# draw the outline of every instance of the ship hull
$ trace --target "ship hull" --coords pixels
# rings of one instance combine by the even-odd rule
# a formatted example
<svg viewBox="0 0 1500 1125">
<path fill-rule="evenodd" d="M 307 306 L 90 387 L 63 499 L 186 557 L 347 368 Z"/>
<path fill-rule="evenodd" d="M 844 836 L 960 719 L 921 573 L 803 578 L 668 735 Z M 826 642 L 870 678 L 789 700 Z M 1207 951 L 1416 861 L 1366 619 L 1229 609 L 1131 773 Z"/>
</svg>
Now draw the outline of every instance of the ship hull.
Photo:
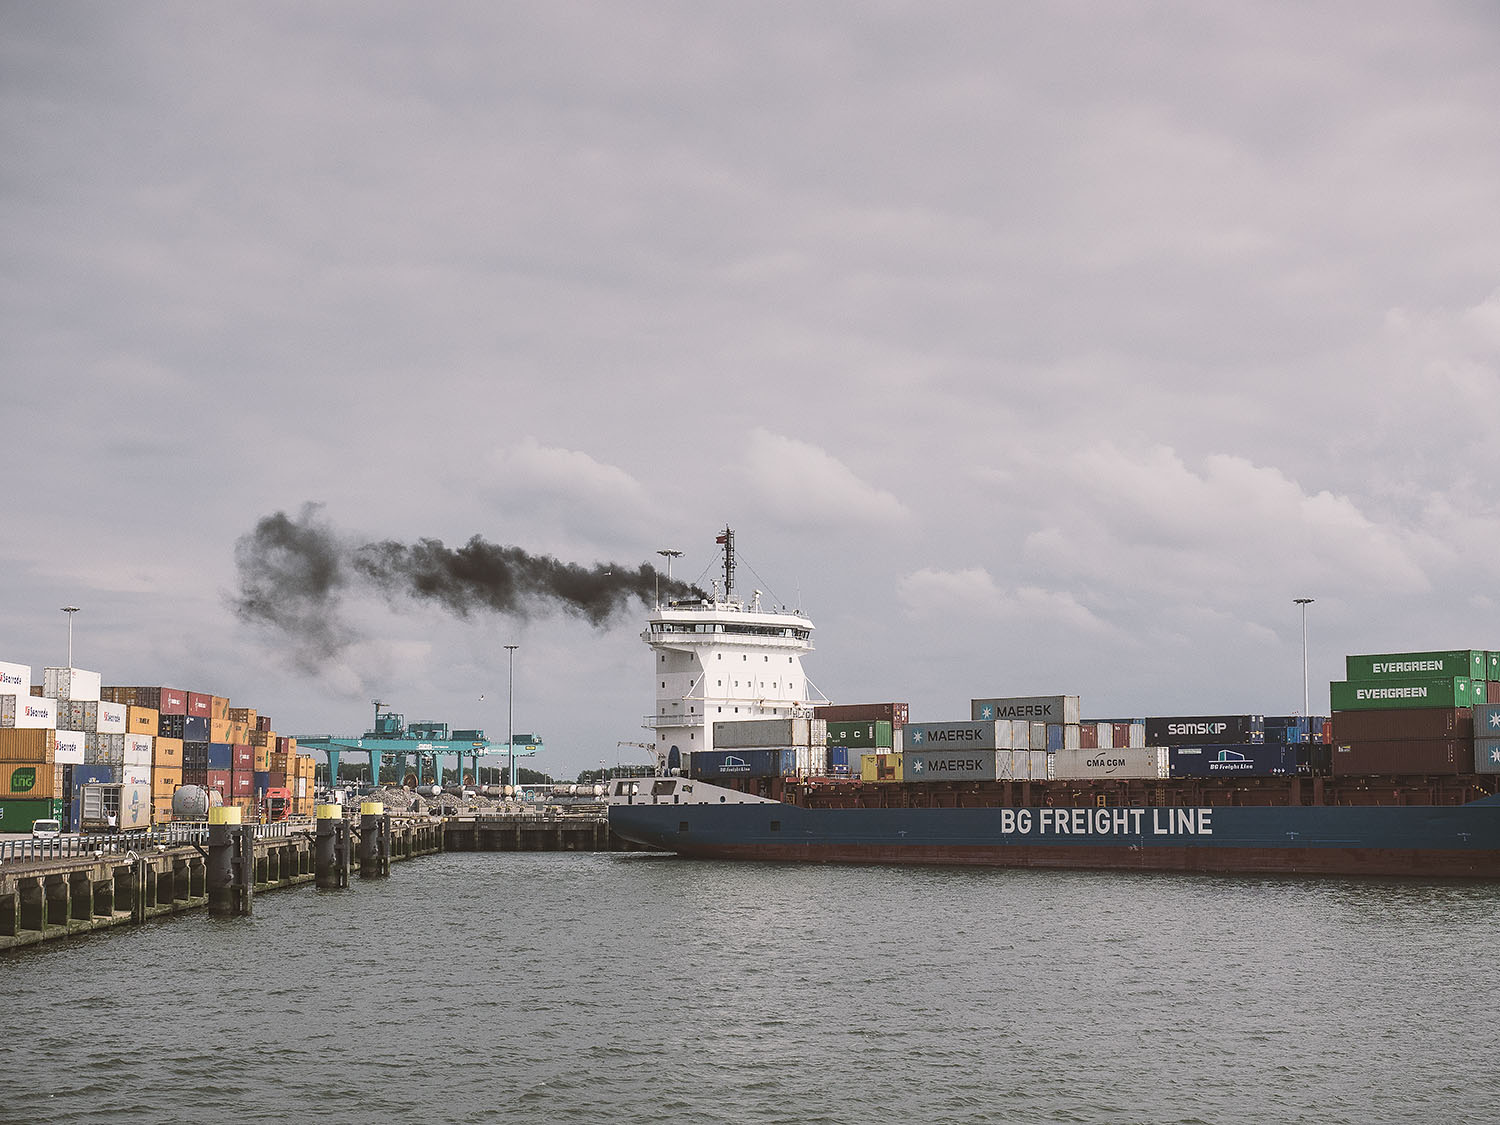
<svg viewBox="0 0 1500 1125">
<path fill-rule="evenodd" d="M 1374 875 L 1500 879 L 1500 804 L 1491 799 L 1462 806 L 1199 808 L 1176 807 L 1047 809 L 811 809 L 778 802 L 740 806 L 680 805 L 612 805 L 610 825 L 620 836 L 646 846 L 702 858 L 833 863 L 946 864 L 1010 867 L 1317 875 Z"/>
</svg>

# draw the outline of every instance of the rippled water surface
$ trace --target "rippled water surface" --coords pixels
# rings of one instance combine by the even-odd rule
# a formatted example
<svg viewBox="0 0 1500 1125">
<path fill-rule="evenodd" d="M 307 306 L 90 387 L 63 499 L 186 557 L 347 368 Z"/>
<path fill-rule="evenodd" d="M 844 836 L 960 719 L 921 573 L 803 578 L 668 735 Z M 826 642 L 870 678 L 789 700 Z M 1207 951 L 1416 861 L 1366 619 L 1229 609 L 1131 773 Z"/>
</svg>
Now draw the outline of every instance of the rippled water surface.
<svg viewBox="0 0 1500 1125">
<path fill-rule="evenodd" d="M 259 896 L 252 919 L 210 920 L 204 911 L 0 957 L 5 1067 L 0 1119 L 9 1122 L 327 1121 L 746 1122 L 1483 1122 L 1500 1116 L 1493 963 L 1500 936 L 1500 887 L 1472 884 L 704 863 L 637 855 L 461 854 L 398 862 L 390 879 L 331 893 L 302 888 Z"/>
</svg>

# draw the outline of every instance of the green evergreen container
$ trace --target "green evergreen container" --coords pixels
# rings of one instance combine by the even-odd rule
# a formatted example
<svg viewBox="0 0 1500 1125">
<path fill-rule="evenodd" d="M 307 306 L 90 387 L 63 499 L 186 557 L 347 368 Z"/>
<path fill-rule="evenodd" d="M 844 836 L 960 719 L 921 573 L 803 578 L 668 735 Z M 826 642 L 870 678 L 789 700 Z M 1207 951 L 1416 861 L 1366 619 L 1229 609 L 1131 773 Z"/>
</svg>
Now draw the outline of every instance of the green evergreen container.
<svg viewBox="0 0 1500 1125">
<path fill-rule="evenodd" d="M 1436 708 L 1452 709 L 1469 707 L 1474 703 L 1472 681 L 1465 677 L 1439 679 L 1415 678 L 1340 681 L 1330 682 L 1330 705 L 1334 712 L 1344 711 Z"/>
<path fill-rule="evenodd" d="M 21 798 L 0 799 L 0 832 L 31 833 L 34 821 L 40 819 L 62 819 L 62 801 L 52 799 Z"/>
<path fill-rule="evenodd" d="M 1486 676 L 1486 681 L 1500 681 L 1500 652 L 1487 652 L 1488 669 Z"/>
<path fill-rule="evenodd" d="M 1444 652 L 1418 652 L 1346 656 L 1346 678 L 1350 681 L 1366 680 L 1444 678 L 1460 678 L 1486 680 L 1489 674 L 1489 653 L 1477 650 L 1457 650 Z"/>
</svg>

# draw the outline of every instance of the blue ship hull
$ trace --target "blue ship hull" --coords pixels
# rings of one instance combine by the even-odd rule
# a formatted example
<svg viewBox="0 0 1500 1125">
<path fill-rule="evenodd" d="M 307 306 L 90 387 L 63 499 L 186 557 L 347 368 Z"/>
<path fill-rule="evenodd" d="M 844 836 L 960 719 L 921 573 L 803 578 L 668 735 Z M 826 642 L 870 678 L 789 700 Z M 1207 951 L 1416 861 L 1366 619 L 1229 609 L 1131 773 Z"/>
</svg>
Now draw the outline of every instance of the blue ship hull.
<svg viewBox="0 0 1500 1125">
<path fill-rule="evenodd" d="M 972 808 L 808 808 L 781 802 L 731 805 L 613 804 L 608 811 L 612 830 L 630 841 L 689 857 L 801 861 L 1266 873 L 1399 875 L 1500 878 L 1500 796 L 1451 806 L 1404 806 Z"/>
</svg>

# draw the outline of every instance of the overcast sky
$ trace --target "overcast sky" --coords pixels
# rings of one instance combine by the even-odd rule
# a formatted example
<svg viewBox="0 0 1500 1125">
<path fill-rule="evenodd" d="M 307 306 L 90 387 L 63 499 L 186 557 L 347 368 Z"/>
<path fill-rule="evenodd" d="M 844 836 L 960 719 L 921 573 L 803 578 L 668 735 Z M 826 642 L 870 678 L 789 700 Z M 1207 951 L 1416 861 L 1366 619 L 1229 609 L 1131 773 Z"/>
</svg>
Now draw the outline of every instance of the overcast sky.
<svg viewBox="0 0 1500 1125">
<path fill-rule="evenodd" d="M 745 586 L 804 609 L 818 626 L 808 676 L 837 701 L 908 700 L 914 721 L 966 717 L 971 696 L 1077 693 L 1087 716 L 1291 712 L 1302 708 L 1301 619 L 1292 598 L 1308 596 L 1312 711 L 1323 712 L 1346 653 L 1500 646 L 1500 442 L 1500 10 L 1490 3 L 1162 4 L 827 3 L 0 4 L 0 417 L 5 485 L 0 540 L 0 659 L 45 666 L 66 661 L 65 603 L 77 604 L 75 663 L 116 682 L 206 690 L 270 714 L 281 733 L 362 733 L 376 696 L 406 715 L 505 732 L 506 643 L 515 643 L 515 727 L 541 735 L 553 773 L 636 759 L 654 689 L 640 606 L 600 628 L 560 611 L 467 616 L 351 592 L 341 607 L 357 638 L 309 673 L 286 637 L 237 619 L 235 545 L 264 516 L 320 503 L 317 519 L 351 539 L 490 541 L 577 562 L 637 565 L 679 547 L 675 577 L 711 579 L 717 530 L 735 526 Z"/>
</svg>

